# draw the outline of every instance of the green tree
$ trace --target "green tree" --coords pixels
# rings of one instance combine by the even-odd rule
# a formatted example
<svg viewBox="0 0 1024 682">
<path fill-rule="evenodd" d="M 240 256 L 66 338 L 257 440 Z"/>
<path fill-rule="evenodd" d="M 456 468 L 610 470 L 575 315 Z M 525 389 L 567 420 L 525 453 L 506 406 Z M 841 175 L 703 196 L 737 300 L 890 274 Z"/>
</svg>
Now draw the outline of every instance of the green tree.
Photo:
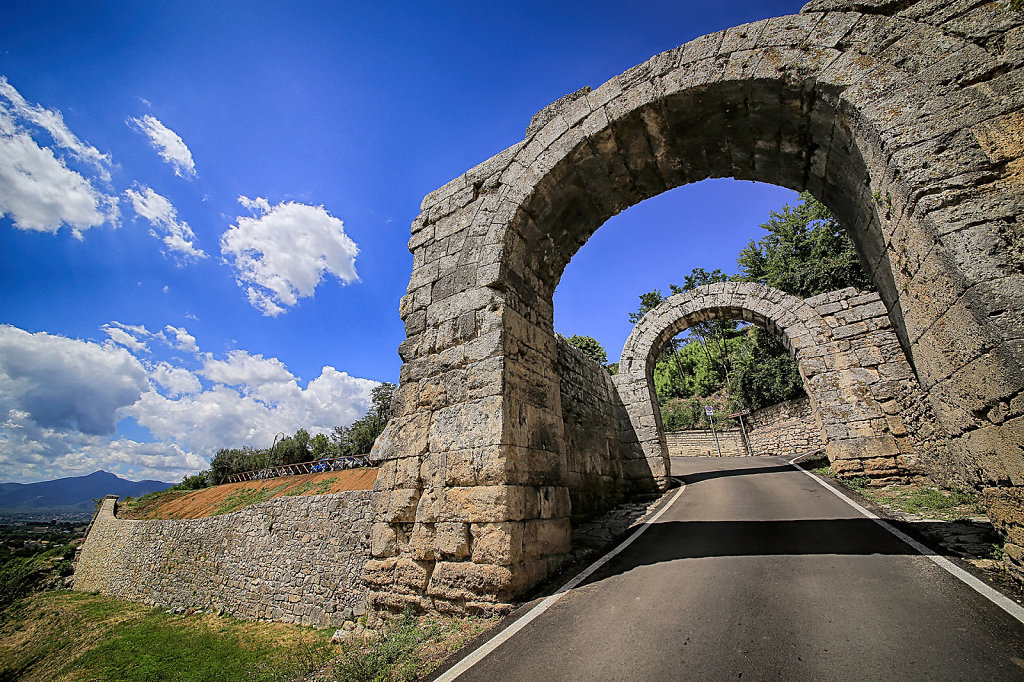
<svg viewBox="0 0 1024 682">
<path fill-rule="evenodd" d="M 574 335 L 564 339 L 571 345 L 579 349 L 585 354 L 596 362 L 602 365 L 607 362 L 607 353 L 601 344 L 595 339 L 589 336 Z"/>
<path fill-rule="evenodd" d="M 310 442 L 310 451 L 313 459 L 319 459 L 330 456 L 331 452 L 331 443 L 329 439 L 326 435 L 321 433 L 313 436 Z"/>
<path fill-rule="evenodd" d="M 861 267 L 852 241 L 826 207 L 807 192 L 803 192 L 796 207 L 785 205 L 780 212 L 771 212 L 769 221 L 759 226 L 770 233 L 757 241 L 751 240 L 738 256 L 741 280 L 762 283 L 802 298 L 851 286 L 863 290 L 874 290 L 873 285 Z"/>
</svg>

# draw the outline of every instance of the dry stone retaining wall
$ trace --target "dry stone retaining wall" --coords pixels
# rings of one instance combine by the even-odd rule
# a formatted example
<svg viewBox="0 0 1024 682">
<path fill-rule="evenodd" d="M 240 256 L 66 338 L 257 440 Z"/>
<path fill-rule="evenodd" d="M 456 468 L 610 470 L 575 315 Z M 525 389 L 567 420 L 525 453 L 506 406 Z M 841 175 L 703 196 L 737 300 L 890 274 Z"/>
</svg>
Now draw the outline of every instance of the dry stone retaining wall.
<svg viewBox="0 0 1024 682">
<path fill-rule="evenodd" d="M 563 480 L 569 491 L 572 519 L 576 521 L 598 515 L 632 495 L 654 492 L 653 477 L 642 450 L 638 446 L 627 415 L 612 379 L 605 368 L 562 339 L 558 338 L 558 370 L 565 445 L 565 469 Z"/>
<path fill-rule="evenodd" d="M 824 447 L 821 426 L 817 424 L 810 401 L 805 397 L 756 410 L 743 419 L 750 447 L 750 453 L 754 456 L 793 456 Z M 665 433 L 669 457 L 700 456 L 717 456 L 718 452 L 713 434 L 707 430 L 685 430 Z M 742 432 L 739 428 L 718 432 L 723 456 L 748 456 Z"/>
<path fill-rule="evenodd" d="M 810 401 L 806 398 L 799 398 L 755 411 L 745 419 L 751 450 L 756 455 L 796 456 L 823 447 L 824 443 L 820 426 L 816 421 Z"/>
<path fill-rule="evenodd" d="M 740 429 L 731 429 L 718 432 L 718 443 L 710 430 L 689 430 L 666 432 L 665 437 L 669 457 L 714 457 L 719 456 L 718 446 L 720 445 L 722 457 L 735 457 L 748 456 Z"/>
<path fill-rule="evenodd" d="M 372 491 L 352 491 L 328 495 L 281 497 L 229 514 L 192 520 L 124 520 L 116 518 L 116 497 L 104 499 L 81 551 L 75 571 L 74 588 L 171 608 L 222 608 L 230 615 L 247 620 L 270 620 L 322 627 L 338 627 L 351 613 L 360 614 L 365 606 L 365 588 L 360 579 L 361 568 L 369 557 L 369 531 L 372 518 Z"/>
</svg>

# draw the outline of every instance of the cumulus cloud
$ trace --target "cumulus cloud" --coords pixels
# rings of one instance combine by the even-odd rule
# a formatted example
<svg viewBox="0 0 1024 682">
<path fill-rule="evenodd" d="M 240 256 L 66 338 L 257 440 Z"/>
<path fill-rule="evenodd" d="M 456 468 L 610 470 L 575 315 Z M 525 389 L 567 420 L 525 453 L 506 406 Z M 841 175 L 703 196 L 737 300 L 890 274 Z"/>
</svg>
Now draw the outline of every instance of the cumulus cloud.
<svg viewBox="0 0 1024 682">
<path fill-rule="evenodd" d="M 208 256 L 205 252 L 195 247 L 195 235 L 187 222 L 178 220 L 176 210 L 169 200 L 148 187 L 142 187 L 141 192 L 131 188 L 125 192 L 136 214 L 150 222 L 152 226 L 151 235 L 162 240 L 165 246 L 184 261 L 193 261 Z"/>
<path fill-rule="evenodd" d="M 257 386 L 250 385 L 232 386 L 216 382 L 211 388 L 174 399 L 152 392 L 145 393 L 138 402 L 126 409 L 126 413 L 160 439 L 180 444 L 184 448 L 211 456 L 218 448 L 243 446 L 266 447 L 278 432 L 292 433 L 299 428 L 305 428 L 312 433 L 329 432 L 334 426 L 350 424 L 366 412 L 370 404 L 370 393 L 376 382 L 355 377 L 325 366 L 320 375 L 302 388 L 296 380 L 267 382 Z M 234 381 L 238 377 L 224 377 Z"/>
<path fill-rule="evenodd" d="M 132 117 L 128 119 L 129 126 L 146 135 L 163 160 L 172 166 L 176 175 L 185 178 L 195 177 L 196 173 L 194 161 L 191 153 L 181 137 L 152 115 L 147 114 L 140 118 Z"/>
<path fill-rule="evenodd" d="M 172 481 L 206 467 L 207 461 L 220 447 L 266 447 L 278 432 L 292 433 L 302 427 L 313 433 L 328 432 L 335 426 L 350 424 L 369 409 L 374 381 L 354 377 L 329 366 L 305 385 L 278 359 L 235 349 L 222 358 L 196 350 L 200 366 L 195 372 L 178 363 L 161 360 L 142 360 L 133 353 L 148 352 L 144 339 L 161 339 L 179 346 L 195 345 L 195 339 L 185 330 L 168 325 L 163 332 L 152 333 L 143 326 L 112 322 L 102 328 L 112 340 L 100 344 L 41 332 L 34 334 L 8 325 L 0 326 L 0 461 L 22 481 L 88 473 L 102 468 L 123 475 Z M 154 443 L 115 437 L 117 423 L 127 416 L 150 432 Z"/>
<path fill-rule="evenodd" d="M 256 217 L 240 217 L 220 238 L 221 251 L 226 261 L 233 264 L 239 285 L 246 288 L 247 300 L 267 316 L 275 316 L 285 311 L 285 307 L 295 305 L 300 298 L 311 297 L 325 275 L 333 275 L 344 284 L 359 280 L 354 266 L 359 247 L 345 234 L 342 221 L 328 213 L 323 207 L 287 202 L 271 206 L 266 199 L 240 196 L 238 202 L 255 213 Z"/>
<path fill-rule="evenodd" d="M 146 372 L 141 363 L 124 348 L 71 339 L 42 332 L 33 334 L 9 325 L 1 325 L 0 330 L 0 416 L 16 410 L 41 427 L 97 435 L 114 433 L 119 410 L 136 402 L 149 387 Z"/>
<path fill-rule="evenodd" d="M 212 381 L 230 386 L 259 386 L 264 384 L 294 381 L 294 377 L 280 360 L 273 358 L 265 359 L 261 354 L 252 355 L 243 350 L 230 350 L 225 360 L 216 360 L 211 354 L 207 354 L 205 363 L 199 374 Z"/>
<path fill-rule="evenodd" d="M 188 352 L 197 352 L 198 348 L 195 337 L 191 335 L 183 328 L 179 328 L 167 325 L 164 330 L 174 338 L 168 342 L 176 349 Z"/>
<path fill-rule="evenodd" d="M 103 182 L 109 182 L 109 157 L 82 141 L 69 130 L 59 112 L 28 103 L 4 77 L 0 76 L 0 217 L 9 216 L 17 229 L 55 233 L 63 226 L 69 227 L 75 237 L 80 239 L 84 230 L 109 222 L 116 224 L 119 215 L 117 198 L 98 190 L 91 180 L 81 173 L 68 167 L 65 156 L 82 163 Z M 50 139 L 50 145 L 41 145 L 34 136 L 44 132 Z"/>
<path fill-rule="evenodd" d="M 166 362 L 160 362 L 151 367 L 149 374 L 150 378 L 163 389 L 168 397 L 174 397 L 199 393 L 202 389 L 200 381 L 193 373 L 183 368 L 174 366 Z"/>
</svg>

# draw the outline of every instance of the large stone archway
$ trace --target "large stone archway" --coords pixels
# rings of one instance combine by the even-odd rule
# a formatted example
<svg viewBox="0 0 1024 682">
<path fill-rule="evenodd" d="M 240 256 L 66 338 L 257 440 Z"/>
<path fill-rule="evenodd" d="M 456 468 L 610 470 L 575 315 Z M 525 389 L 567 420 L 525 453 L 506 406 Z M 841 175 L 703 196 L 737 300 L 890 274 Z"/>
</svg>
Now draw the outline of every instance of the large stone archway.
<svg viewBox="0 0 1024 682">
<path fill-rule="evenodd" d="M 382 461 L 372 560 L 364 570 L 376 608 L 493 609 L 529 589 L 558 567 L 565 557 L 570 500 L 564 481 L 566 448 L 551 295 L 568 260 L 609 216 L 667 189 L 714 176 L 759 180 L 814 193 L 850 232 L 931 406 L 950 436 L 952 474 L 987 491 L 995 515 L 1010 528 L 1010 558 L 1024 554 L 1024 528 L 1017 529 L 1024 472 L 1024 286 L 1020 215 L 1024 215 L 1024 51 L 1021 47 L 1024 17 L 999 1 L 975 4 L 938 0 L 904 3 L 815 0 L 800 15 L 764 20 L 697 39 L 626 71 L 594 90 L 581 89 L 537 113 L 523 140 L 428 195 L 412 228 L 413 273 L 400 309 L 407 335 L 399 350 L 404 361 L 393 419 L 374 450 Z"/>
<path fill-rule="evenodd" d="M 917 399 L 916 383 L 886 316 L 886 309 L 876 294 L 847 289 L 802 300 L 775 289 L 751 283 L 722 282 L 670 297 L 640 319 L 624 345 L 615 382 L 634 430 L 652 470 L 667 465 L 668 454 L 653 386 L 653 370 L 659 353 L 668 341 L 694 324 L 711 319 L 733 319 L 751 322 L 778 335 L 797 363 L 828 456 L 841 476 L 866 475 L 886 480 L 914 473 L 920 466 L 916 450 L 920 442 L 918 424 L 905 424 L 903 416 Z"/>
</svg>

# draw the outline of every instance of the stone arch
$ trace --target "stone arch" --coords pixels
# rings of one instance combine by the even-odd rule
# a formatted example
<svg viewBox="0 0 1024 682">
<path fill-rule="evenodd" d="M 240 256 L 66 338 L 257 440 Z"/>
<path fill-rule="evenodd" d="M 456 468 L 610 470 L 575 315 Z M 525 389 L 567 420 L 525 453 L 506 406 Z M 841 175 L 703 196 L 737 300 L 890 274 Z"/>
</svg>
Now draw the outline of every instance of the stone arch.
<svg viewBox="0 0 1024 682">
<path fill-rule="evenodd" d="M 798 15 L 761 21 L 705 36 L 652 58 L 591 91 L 585 87 L 535 115 L 525 139 L 428 195 L 412 227 L 413 274 L 399 309 L 408 335 L 398 350 L 404 362 L 392 421 L 374 449 L 381 462 L 372 560 L 364 571 L 375 608 L 498 608 L 558 568 L 568 549 L 569 494 L 565 482 L 566 445 L 551 296 L 567 261 L 610 215 L 669 188 L 710 177 L 754 179 L 810 191 L 831 208 L 853 237 L 906 353 L 951 444 L 948 471 L 1019 508 L 1019 493 L 1004 488 L 1024 485 L 1024 268 L 1018 215 L 1024 215 L 1023 66 L 1012 47 L 1024 20 L 994 1 L 964 8 L 944 0 L 892 4 L 815 0 Z"/>
<path fill-rule="evenodd" d="M 671 339 L 695 323 L 713 319 L 735 319 L 753 323 L 778 335 L 796 361 L 830 460 L 846 460 L 837 469 L 850 476 L 863 475 L 892 476 L 914 461 L 914 445 L 899 414 L 888 415 L 878 396 L 892 394 L 892 385 L 881 386 L 894 379 L 908 382 L 911 371 L 902 355 L 877 295 L 848 289 L 804 300 L 763 285 L 738 282 L 725 282 L 702 286 L 693 291 L 671 296 L 645 315 L 634 327 L 622 351 L 616 383 L 637 438 L 653 470 L 668 466 L 668 455 L 653 386 L 653 372 L 659 351 Z M 842 326 L 833 314 L 844 310 Z M 869 320 L 862 330 L 854 325 Z"/>
</svg>

